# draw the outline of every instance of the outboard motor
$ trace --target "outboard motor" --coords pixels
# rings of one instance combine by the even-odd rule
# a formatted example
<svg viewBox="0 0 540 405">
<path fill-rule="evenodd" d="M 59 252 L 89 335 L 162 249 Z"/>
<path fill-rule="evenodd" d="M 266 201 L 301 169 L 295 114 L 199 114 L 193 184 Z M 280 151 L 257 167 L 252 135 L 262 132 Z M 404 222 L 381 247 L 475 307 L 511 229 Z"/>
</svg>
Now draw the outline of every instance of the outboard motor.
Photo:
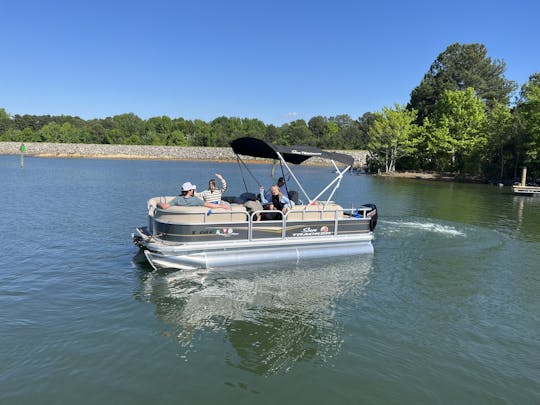
<svg viewBox="0 0 540 405">
<path fill-rule="evenodd" d="M 371 208 L 372 209 L 365 214 L 369 217 L 370 217 L 370 231 L 374 230 L 377 224 L 378 217 L 378 213 L 377 208 L 375 204 L 365 204 L 362 206 Z"/>
</svg>

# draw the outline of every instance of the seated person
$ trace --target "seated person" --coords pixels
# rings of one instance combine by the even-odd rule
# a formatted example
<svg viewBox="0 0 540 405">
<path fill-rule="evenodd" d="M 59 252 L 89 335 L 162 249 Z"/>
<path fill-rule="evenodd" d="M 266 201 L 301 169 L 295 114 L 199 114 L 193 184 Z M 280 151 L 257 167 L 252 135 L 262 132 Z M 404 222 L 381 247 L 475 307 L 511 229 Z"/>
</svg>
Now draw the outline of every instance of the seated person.
<svg viewBox="0 0 540 405">
<path fill-rule="evenodd" d="M 274 185 L 270 187 L 270 193 L 271 197 L 269 200 L 265 197 L 265 193 L 263 188 L 261 186 L 261 201 L 265 209 L 281 211 L 284 215 L 290 207 L 291 208 L 295 205 L 293 201 L 289 200 L 289 198 L 282 194 L 278 186 Z M 277 215 L 273 215 L 272 219 L 276 219 Z"/>
<path fill-rule="evenodd" d="M 260 202 L 257 198 L 256 194 L 248 192 L 244 192 L 238 197 L 234 197 L 233 201 L 237 204 L 242 204 L 250 214 L 256 211 L 262 211 L 264 209 Z M 261 214 L 262 213 L 258 212 L 255 216 L 254 220 L 259 221 L 261 220 Z"/>
<path fill-rule="evenodd" d="M 173 205 L 180 206 L 203 206 L 209 208 L 222 208 L 230 210 L 232 208 L 228 205 L 211 203 L 210 202 L 206 202 L 199 198 L 193 195 L 197 187 L 190 182 L 187 182 L 182 185 L 181 191 L 181 195 L 175 197 L 168 203 L 158 203 L 157 206 L 159 208 L 166 209 Z"/>
<path fill-rule="evenodd" d="M 282 195 L 287 196 L 288 196 L 288 191 L 286 186 L 285 179 L 282 177 L 280 177 L 277 182 L 277 186 L 278 186 L 280 191 Z M 269 189 L 265 191 L 264 195 L 267 200 L 271 200 L 271 190 Z"/>
<path fill-rule="evenodd" d="M 286 186 L 285 179 L 282 177 L 280 177 L 277 182 L 277 186 L 278 186 L 280 191 L 284 196 L 288 196 L 288 190 Z"/>
<path fill-rule="evenodd" d="M 256 200 L 248 200 L 243 203 L 243 204 L 246 209 L 250 213 L 257 211 L 261 211 L 264 209 L 260 201 Z M 255 220 L 257 221 L 261 221 L 261 214 L 262 213 L 258 212 L 255 215 Z"/>
<path fill-rule="evenodd" d="M 281 194 L 287 197 L 291 200 L 296 204 L 298 203 L 298 192 L 296 191 L 289 191 L 286 185 L 285 179 L 282 177 L 280 177 L 277 182 L 277 186 L 279 187 Z M 266 200 L 271 200 L 271 195 L 270 190 L 266 190 L 265 195 Z"/>
</svg>

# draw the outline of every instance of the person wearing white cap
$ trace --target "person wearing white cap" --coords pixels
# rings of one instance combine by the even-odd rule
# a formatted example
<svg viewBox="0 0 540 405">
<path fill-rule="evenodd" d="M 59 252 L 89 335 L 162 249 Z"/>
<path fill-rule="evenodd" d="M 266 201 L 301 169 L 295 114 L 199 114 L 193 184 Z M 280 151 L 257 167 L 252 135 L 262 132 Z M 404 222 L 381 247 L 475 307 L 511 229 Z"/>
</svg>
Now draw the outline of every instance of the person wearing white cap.
<svg viewBox="0 0 540 405">
<path fill-rule="evenodd" d="M 173 205 L 180 206 L 203 206 L 209 208 L 219 208 L 230 209 L 229 205 L 210 203 L 204 201 L 198 197 L 194 196 L 194 193 L 197 187 L 190 182 L 185 182 L 181 188 L 181 194 L 175 197 L 168 203 L 157 203 L 158 208 L 166 209 Z"/>
</svg>

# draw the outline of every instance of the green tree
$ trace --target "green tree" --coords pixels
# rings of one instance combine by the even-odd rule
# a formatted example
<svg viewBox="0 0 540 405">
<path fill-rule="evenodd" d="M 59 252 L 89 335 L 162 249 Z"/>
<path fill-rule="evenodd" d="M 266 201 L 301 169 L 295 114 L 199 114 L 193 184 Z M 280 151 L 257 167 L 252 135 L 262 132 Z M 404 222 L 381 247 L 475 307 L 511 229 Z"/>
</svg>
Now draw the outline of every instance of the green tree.
<svg viewBox="0 0 540 405">
<path fill-rule="evenodd" d="M 3 134 L 4 135 L 8 128 L 10 127 L 11 121 L 9 114 L 2 108 L 0 108 L 0 140 Z"/>
<path fill-rule="evenodd" d="M 173 130 L 173 122 L 170 117 L 166 116 L 162 116 L 160 117 L 152 117 L 146 121 L 146 126 L 147 130 L 153 131 L 156 133 L 166 135 L 170 134 Z"/>
<path fill-rule="evenodd" d="M 190 146 L 214 146 L 211 145 L 214 141 L 211 134 L 212 129 L 211 125 L 199 119 L 197 119 L 193 122 L 194 126 L 190 141 Z"/>
<path fill-rule="evenodd" d="M 534 73 L 529 77 L 529 81 L 522 86 L 519 100 L 516 108 L 518 117 L 520 121 L 523 132 L 522 145 L 523 143 L 523 153 L 522 164 L 528 167 L 529 173 L 536 177 L 540 177 L 540 73 Z"/>
<path fill-rule="evenodd" d="M 126 139 L 125 135 L 120 129 L 116 128 L 111 128 L 113 129 L 106 129 L 105 132 L 105 136 L 104 143 L 107 144 L 121 144 L 125 143 L 127 138 Z M 139 139 L 138 137 L 139 141 L 140 143 L 140 137 Z"/>
<path fill-rule="evenodd" d="M 192 121 L 181 118 L 173 119 L 173 130 L 177 130 L 184 134 L 186 138 L 187 142 L 187 146 L 196 146 L 194 142 L 195 125 Z"/>
<path fill-rule="evenodd" d="M 128 139 L 123 139 L 122 143 L 124 144 L 131 145 L 143 145 L 150 144 L 152 143 L 147 143 L 145 142 L 150 142 L 152 141 L 151 137 L 149 137 L 144 140 L 143 140 L 136 134 L 132 134 L 132 135 L 127 138 Z"/>
<path fill-rule="evenodd" d="M 167 139 L 167 145 L 180 146 L 188 146 L 188 141 L 186 136 L 179 130 L 173 130 L 169 135 Z"/>
<path fill-rule="evenodd" d="M 257 119 L 242 119 L 242 127 L 243 133 L 234 134 L 229 140 L 226 146 L 228 146 L 232 140 L 239 136 L 245 136 L 260 137 L 265 135 L 266 129 L 266 125 L 261 120 Z"/>
<path fill-rule="evenodd" d="M 145 134 L 145 122 L 133 113 L 115 115 L 112 119 L 113 123 L 113 129 L 106 131 L 107 135 L 107 139 L 109 143 L 120 144 L 126 143 L 128 138 L 129 138 L 133 135 L 140 137 Z"/>
<path fill-rule="evenodd" d="M 10 120 L 10 116 L 9 115 L 4 108 L 0 108 L 0 120 Z"/>
<path fill-rule="evenodd" d="M 167 140 L 173 130 L 173 121 L 167 116 L 163 116 L 159 117 L 153 117 L 147 120 L 146 123 L 144 132 L 141 137 L 141 141 L 145 144 L 154 145 L 167 145 Z M 137 139 L 133 136 L 133 140 Z"/>
<path fill-rule="evenodd" d="M 6 131 L 2 134 L 0 134 L 0 140 L 9 142 L 12 141 L 16 141 L 20 140 L 20 130 L 10 127 L 8 127 Z"/>
<path fill-rule="evenodd" d="M 393 109 L 384 107 L 381 113 L 377 113 L 374 123 L 370 130 L 370 141 L 368 145 L 368 149 L 372 163 L 379 167 L 384 167 L 385 172 L 394 172 L 396 168 L 396 164 L 400 158 L 414 153 L 415 149 L 415 134 L 419 130 L 415 122 L 418 113 L 414 110 L 408 110 L 403 106 L 396 104 Z"/>
<path fill-rule="evenodd" d="M 322 145 L 326 120 L 323 116 L 316 116 L 311 118 L 308 122 L 308 128 L 312 132 L 315 142 L 315 146 L 319 147 Z"/>
<path fill-rule="evenodd" d="M 487 137 L 485 131 L 486 119 L 487 119 L 485 106 L 480 98 L 476 96 L 473 89 L 470 87 L 463 91 L 445 91 L 437 104 L 434 116 L 434 120 L 437 128 L 442 131 L 447 131 L 450 139 L 448 152 L 450 156 L 452 164 L 451 169 L 458 172 L 466 171 L 477 175 L 482 164 L 481 160 L 484 149 L 487 143 Z"/>
<path fill-rule="evenodd" d="M 418 128 L 417 141 L 418 148 L 414 156 L 414 163 L 408 162 L 413 169 L 431 170 L 442 171 L 447 170 L 451 165 L 451 156 L 453 156 L 454 147 L 454 143 L 449 131 L 449 127 L 439 127 L 428 118 L 425 118 L 422 126 Z"/>
<path fill-rule="evenodd" d="M 513 122 L 512 113 L 509 107 L 502 104 L 498 104 L 489 112 L 487 117 L 486 132 L 488 137 L 486 149 L 488 164 L 484 171 L 491 177 L 495 177 L 501 180 L 505 177 L 505 170 L 506 162 L 514 159 L 511 153 L 510 144 L 512 139 L 513 129 Z"/>
<path fill-rule="evenodd" d="M 233 123 L 228 117 L 222 116 L 215 119 L 210 123 L 212 136 L 212 142 L 220 146 L 224 145 L 229 143 L 229 138 L 232 131 L 239 131 L 241 127 L 241 123 Z"/>
<path fill-rule="evenodd" d="M 105 129 L 102 123 L 102 120 L 95 119 L 87 122 L 87 124 L 85 128 L 83 142 L 85 143 L 102 144 L 106 142 L 105 137 Z"/>
<path fill-rule="evenodd" d="M 38 137 L 37 142 L 44 142 L 59 143 L 61 142 L 60 138 L 62 129 L 61 125 L 55 122 L 52 122 L 42 127 L 37 133 Z"/>
<path fill-rule="evenodd" d="M 260 120 L 247 118 L 241 119 L 237 117 L 226 117 L 222 116 L 215 119 L 210 123 L 211 127 L 211 137 L 215 146 L 225 147 L 230 145 L 231 141 L 239 137 L 248 136 L 261 136 L 265 131 L 265 125 Z"/>
<path fill-rule="evenodd" d="M 133 139 L 139 139 L 142 144 L 149 145 L 158 145 L 163 146 L 167 144 L 168 133 L 162 133 L 152 129 L 146 129 L 144 133 L 140 137 L 136 134 L 132 134 L 131 137 Z"/>
<path fill-rule="evenodd" d="M 339 139 L 340 129 L 337 123 L 333 120 L 327 120 L 324 127 L 323 133 L 323 137 L 320 143 L 320 148 L 332 148 L 340 144 Z"/>
<path fill-rule="evenodd" d="M 362 116 L 358 118 L 357 123 L 358 122 L 359 135 L 358 142 L 355 146 L 356 149 L 367 149 L 370 137 L 369 132 L 370 134 L 370 129 L 375 121 L 377 115 L 371 112 L 365 112 Z"/>
<path fill-rule="evenodd" d="M 71 124 L 70 122 L 64 122 L 61 126 L 60 138 L 60 142 L 65 143 L 79 143 L 80 141 L 81 133 L 80 128 Z"/>
<path fill-rule="evenodd" d="M 23 130 L 18 133 L 19 137 L 19 139 L 15 139 L 15 141 L 31 142 L 35 138 L 36 132 L 31 128 L 24 128 Z"/>
<path fill-rule="evenodd" d="M 334 117 L 330 117 L 329 120 L 333 122 L 337 125 L 339 129 L 338 134 L 334 135 L 333 142 L 327 147 L 336 148 L 351 149 L 355 143 L 357 143 L 360 137 L 360 132 L 357 124 L 349 115 L 345 114 L 341 114 Z"/>
<path fill-rule="evenodd" d="M 456 91 L 471 87 L 475 89 L 477 95 L 490 109 L 497 104 L 508 104 L 511 95 L 517 87 L 516 83 L 506 79 L 504 75 L 506 68 L 505 62 L 501 60 L 493 60 L 487 56 L 487 48 L 481 44 L 464 44 L 454 43 L 439 55 L 423 78 L 420 85 L 412 90 L 409 108 L 418 109 L 418 119 L 421 123 L 425 117 L 432 117 L 436 105 L 446 90 Z"/>
<path fill-rule="evenodd" d="M 334 148 L 354 149 L 358 149 L 363 135 L 360 129 L 359 123 L 357 121 L 350 119 L 348 124 L 340 128 L 341 145 L 335 145 Z"/>
<path fill-rule="evenodd" d="M 292 121 L 289 125 L 285 126 L 281 134 L 281 143 L 285 145 L 304 144 L 310 145 L 314 144 L 314 141 L 312 133 L 309 129 L 306 122 L 302 119 Z"/>
<path fill-rule="evenodd" d="M 264 139 L 272 143 L 277 143 L 278 140 L 281 139 L 281 129 L 271 124 L 267 126 L 263 136 L 256 136 L 257 138 Z"/>
</svg>

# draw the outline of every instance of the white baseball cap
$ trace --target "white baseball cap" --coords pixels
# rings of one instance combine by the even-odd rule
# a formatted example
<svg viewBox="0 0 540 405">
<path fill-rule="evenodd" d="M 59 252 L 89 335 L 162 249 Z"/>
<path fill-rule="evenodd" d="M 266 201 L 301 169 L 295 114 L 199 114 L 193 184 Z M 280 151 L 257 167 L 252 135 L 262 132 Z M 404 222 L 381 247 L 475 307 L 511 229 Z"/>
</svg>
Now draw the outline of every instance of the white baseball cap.
<svg viewBox="0 0 540 405">
<path fill-rule="evenodd" d="M 197 187 L 190 182 L 185 182 L 182 186 L 182 191 L 184 191 L 195 190 L 196 188 Z"/>
</svg>

